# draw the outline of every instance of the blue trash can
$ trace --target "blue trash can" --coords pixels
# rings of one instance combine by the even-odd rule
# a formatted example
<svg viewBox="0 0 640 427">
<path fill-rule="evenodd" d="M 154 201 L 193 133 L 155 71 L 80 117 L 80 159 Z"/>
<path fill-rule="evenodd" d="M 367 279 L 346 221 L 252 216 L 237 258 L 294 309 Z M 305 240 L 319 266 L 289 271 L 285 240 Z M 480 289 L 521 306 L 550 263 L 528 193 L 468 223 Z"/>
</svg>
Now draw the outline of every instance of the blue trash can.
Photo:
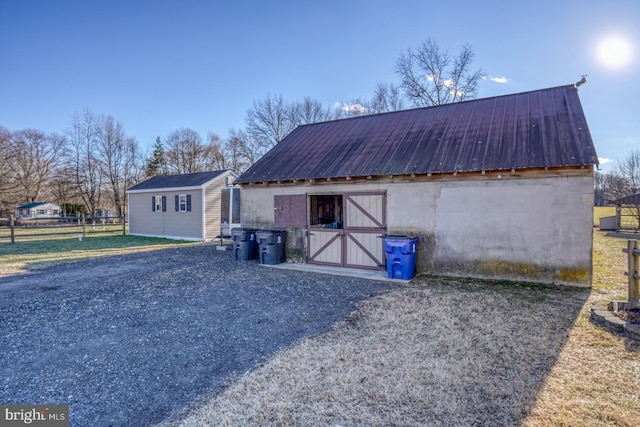
<svg viewBox="0 0 640 427">
<path fill-rule="evenodd" d="M 259 263 L 262 264 L 274 265 L 285 261 L 284 252 L 284 246 L 286 234 L 286 231 L 274 230 L 259 230 L 255 233 L 258 246 L 259 256 L 258 254 Z"/>
<path fill-rule="evenodd" d="M 415 274 L 416 258 L 416 249 L 418 238 L 412 238 L 404 236 L 387 235 L 384 240 L 385 249 L 387 260 L 387 270 L 388 278 L 395 279 L 409 280 L 413 278 Z"/>
<path fill-rule="evenodd" d="M 244 228 L 233 228 L 231 231 L 233 240 L 234 258 L 239 261 L 244 261 L 256 259 L 258 254 L 257 253 L 256 229 Z"/>
</svg>

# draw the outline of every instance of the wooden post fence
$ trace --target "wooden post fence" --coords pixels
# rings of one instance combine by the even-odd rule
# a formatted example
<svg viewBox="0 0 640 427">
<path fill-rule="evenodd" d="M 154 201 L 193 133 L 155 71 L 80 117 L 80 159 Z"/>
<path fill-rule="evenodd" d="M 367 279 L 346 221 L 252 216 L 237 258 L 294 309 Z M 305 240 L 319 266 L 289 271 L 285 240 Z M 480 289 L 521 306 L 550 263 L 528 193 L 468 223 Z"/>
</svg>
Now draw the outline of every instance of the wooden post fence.
<svg viewBox="0 0 640 427">
<path fill-rule="evenodd" d="M 14 216 L 12 215 L 10 215 L 9 221 L 10 225 L 10 229 L 11 241 L 12 244 L 15 244 L 15 223 Z"/>
<path fill-rule="evenodd" d="M 624 273 L 628 278 L 628 302 L 634 304 L 640 304 L 640 240 L 628 240 L 628 246 L 622 251 L 628 254 L 628 270 Z"/>
</svg>

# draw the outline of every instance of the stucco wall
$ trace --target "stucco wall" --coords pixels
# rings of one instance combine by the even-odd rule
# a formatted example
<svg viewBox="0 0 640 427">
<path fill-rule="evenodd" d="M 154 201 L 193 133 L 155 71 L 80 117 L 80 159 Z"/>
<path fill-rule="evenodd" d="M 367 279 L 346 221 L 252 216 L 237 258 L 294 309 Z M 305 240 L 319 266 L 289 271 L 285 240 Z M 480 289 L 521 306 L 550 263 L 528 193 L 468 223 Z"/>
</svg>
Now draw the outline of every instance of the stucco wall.
<svg viewBox="0 0 640 427">
<path fill-rule="evenodd" d="M 542 179 L 497 180 L 467 183 L 464 187 L 448 183 L 441 185 L 436 212 L 435 252 L 433 269 L 454 274 L 460 271 L 473 271 L 483 276 L 494 277 L 506 277 L 582 284 L 587 285 L 591 284 L 593 200 L 593 179 L 589 177 L 577 177 L 567 178 L 558 177 Z"/>
<path fill-rule="evenodd" d="M 412 234 L 420 237 L 417 258 L 417 272 L 483 277 L 504 278 L 591 285 L 593 178 L 591 170 L 579 172 L 572 172 L 573 176 L 539 175 L 528 177 L 504 177 L 500 175 L 485 177 L 436 179 L 423 181 L 387 180 L 377 182 L 365 181 L 335 184 L 331 183 L 288 186 L 244 187 L 242 193 L 242 224 L 246 227 L 271 228 L 274 221 L 274 195 L 387 190 L 387 229 L 390 234 Z M 296 258 L 306 250 L 302 230 L 290 230 L 292 240 L 287 240 L 287 251 L 296 251 Z"/>
</svg>

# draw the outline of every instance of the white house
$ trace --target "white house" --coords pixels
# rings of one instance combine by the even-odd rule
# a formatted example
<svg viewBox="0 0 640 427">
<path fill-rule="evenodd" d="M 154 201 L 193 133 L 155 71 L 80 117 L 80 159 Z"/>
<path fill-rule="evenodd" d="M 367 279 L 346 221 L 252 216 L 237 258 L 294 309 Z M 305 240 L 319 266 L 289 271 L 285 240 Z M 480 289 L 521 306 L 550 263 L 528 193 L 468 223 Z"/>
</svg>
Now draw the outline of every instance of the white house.
<svg viewBox="0 0 640 427">
<path fill-rule="evenodd" d="M 15 218 L 47 218 L 56 217 L 60 215 L 62 211 L 60 206 L 56 204 L 48 202 L 35 202 L 15 207 Z"/>
</svg>

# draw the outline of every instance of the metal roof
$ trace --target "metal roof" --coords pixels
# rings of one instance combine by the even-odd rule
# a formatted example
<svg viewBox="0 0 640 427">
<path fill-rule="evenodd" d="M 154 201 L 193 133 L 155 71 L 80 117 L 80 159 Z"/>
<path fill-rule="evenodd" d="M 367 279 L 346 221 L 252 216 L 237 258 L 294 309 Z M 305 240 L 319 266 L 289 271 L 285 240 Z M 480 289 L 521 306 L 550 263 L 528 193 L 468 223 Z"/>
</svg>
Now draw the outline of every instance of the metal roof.
<svg viewBox="0 0 640 427">
<path fill-rule="evenodd" d="M 636 194 L 629 195 L 615 200 L 611 203 L 618 206 L 625 205 L 640 206 L 640 193 L 636 193 Z"/>
<path fill-rule="evenodd" d="M 177 188 L 200 187 L 228 171 L 226 170 L 219 171 L 215 171 L 194 173 L 177 175 L 157 176 L 151 178 L 139 184 L 128 189 L 127 191 L 133 191 L 157 189 L 168 188 Z"/>
<path fill-rule="evenodd" d="M 372 115 L 299 126 L 243 174 L 236 182 L 242 183 L 367 176 L 490 171 L 531 168 L 593 165 L 599 162 L 576 89 L 573 85 L 552 88 L 424 108 Z"/>
</svg>

